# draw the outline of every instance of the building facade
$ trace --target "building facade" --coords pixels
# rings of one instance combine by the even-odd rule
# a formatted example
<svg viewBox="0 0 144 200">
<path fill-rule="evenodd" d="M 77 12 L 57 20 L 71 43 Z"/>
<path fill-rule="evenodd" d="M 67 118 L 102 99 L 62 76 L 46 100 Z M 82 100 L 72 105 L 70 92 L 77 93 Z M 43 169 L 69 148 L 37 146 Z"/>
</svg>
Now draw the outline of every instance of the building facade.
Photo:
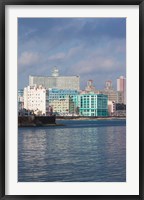
<svg viewBox="0 0 144 200">
<path fill-rule="evenodd" d="M 108 96 L 103 94 L 80 94 L 79 97 L 79 104 L 80 102 L 79 108 L 79 112 L 81 116 L 95 116 L 99 117 L 108 116 Z"/>
<path fill-rule="evenodd" d="M 44 87 L 40 85 L 39 86 L 33 85 L 35 86 L 29 86 L 24 88 L 24 108 L 27 110 L 33 111 L 35 113 L 33 114 L 40 115 L 48 115 L 48 95 L 47 91 Z"/>
<path fill-rule="evenodd" d="M 55 88 L 51 89 L 51 87 L 48 91 L 48 95 L 49 107 L 50 105 L 53 109 L 53 112 L 58 115 L 65 115 L 74 114 L 76 112 L 77 104 L 78 104 L 77 101 L 78 98 L 77 97 L 79 93 L 77 90 L 73 90 L 65 89 L 66 90 L 60 89 L 53 89 Z"/>
<path fill-rule="evenodd" d="M 110 80 L 109 80 L 105 82 L 105 86 L 104 90 L 100 91 L 101 94 L 104 94 L 108 96 L 108 100 L 111 101 L 117 102 L 117 92 L 113 89 L 112 85 L 112 81 Z"/>
<path fill-rule="evenodd" d="M 120 76 L 117 80 L 117 102 L 120 103 L 126 104 L 126 78 L 125 78 L 122 76 Z"/>
<path fill-rule="evenodd" d="M 113 116 L 115 112 L 116 108 L 116 103 L 113 101 L 108 101 L 108 110 L 109 116 Z"/>
<path fill-rule="evenodd" d="M 41 76 L 29 76 L 29 85 L 32 86 L 36 84 L 37 85 L 41 85 L 47 89 L 51 88 L 64 89 L 79 90 L 80 88 L 80 77 L 78 76 L 61 76 L 60 77 L 59 72 L 57 68 L 54 68 L 52 72 L 52 75 L 50 76 L 45 76 L 47 77 Z"/>
<path fill-rule="evenodd" d="M 22 110 L 24 107 L 24 102 L 23 91 L 24 93 L 23 89 L 19 89 L 21 90 L 18 90 L 18 111 Z"/>
</svg>

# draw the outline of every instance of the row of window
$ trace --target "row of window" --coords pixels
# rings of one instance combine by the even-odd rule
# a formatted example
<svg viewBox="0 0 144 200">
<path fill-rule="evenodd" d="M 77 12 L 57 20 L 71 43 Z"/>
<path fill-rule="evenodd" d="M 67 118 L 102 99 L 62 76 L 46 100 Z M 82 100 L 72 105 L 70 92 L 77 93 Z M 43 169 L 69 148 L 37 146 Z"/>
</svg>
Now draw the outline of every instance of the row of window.
<svg viewBox="0 0 144 200">
<path fill-rule="evenodd" d="M 30 102 L 35 103 L 39 102 L 40 103 L 44 103 L 44 101 L 40 100 L 42 101 L 39 101 L 35 100 L 37 101 L 29 100 L 28 99 L 28 104 Z"/>
</svg>

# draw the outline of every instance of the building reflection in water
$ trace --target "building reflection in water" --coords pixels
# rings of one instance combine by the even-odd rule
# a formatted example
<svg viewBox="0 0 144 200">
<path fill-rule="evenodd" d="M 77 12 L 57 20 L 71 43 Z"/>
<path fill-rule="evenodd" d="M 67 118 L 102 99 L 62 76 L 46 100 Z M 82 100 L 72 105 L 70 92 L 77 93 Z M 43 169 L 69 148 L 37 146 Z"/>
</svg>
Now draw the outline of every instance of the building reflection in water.
<svg viewBox="0 0 144 200">
<path fill-rule="evenodd" d="M 19 181 L 78 181 L 125 181 L 126 173 L 126 143 L 125 126 L 95 127 L 91 127 L 90 126 L 83 128 L 41 128 L 21 129 L 19 133 Z"/>
</svg>

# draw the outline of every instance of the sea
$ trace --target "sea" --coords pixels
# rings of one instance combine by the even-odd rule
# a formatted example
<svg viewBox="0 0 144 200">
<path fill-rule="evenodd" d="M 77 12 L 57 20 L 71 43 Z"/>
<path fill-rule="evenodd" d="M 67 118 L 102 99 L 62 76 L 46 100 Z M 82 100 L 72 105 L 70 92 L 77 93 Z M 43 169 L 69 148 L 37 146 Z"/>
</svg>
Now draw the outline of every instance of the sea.
<svg viewBox="0 0 144 200">
<path fill-rule="evenodd" d="M 126 182 L 126 119 L 116 119 L 114 120 L 57 120 L 57 124 L 61 124 L 63 126 L 37 127 L 24 127 L 18 128 L 18 182 Z"/>
</svg>

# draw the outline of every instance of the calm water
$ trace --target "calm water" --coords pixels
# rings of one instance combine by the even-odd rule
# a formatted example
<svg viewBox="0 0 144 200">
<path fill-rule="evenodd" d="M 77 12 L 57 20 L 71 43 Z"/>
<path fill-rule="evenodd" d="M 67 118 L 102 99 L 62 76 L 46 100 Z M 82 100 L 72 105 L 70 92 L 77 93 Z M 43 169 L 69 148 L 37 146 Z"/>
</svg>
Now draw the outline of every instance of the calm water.
<svg viewBox="0 0 144 200">
<path fill-rule="evenodd" d="M 111 120 L 75 121 L 69 120 L 67 121 L 58 121 L 58 123 L 62 123 L 66 125 L 60 127 L 24 128 L 19 128 L 18 141 L 18 181 L 23 182 L 51 182 L 55 181 L 59 182 L 63 181 L 64 182 L 122 182 L 126 181 L 126 120 Z"/>
</svg>

